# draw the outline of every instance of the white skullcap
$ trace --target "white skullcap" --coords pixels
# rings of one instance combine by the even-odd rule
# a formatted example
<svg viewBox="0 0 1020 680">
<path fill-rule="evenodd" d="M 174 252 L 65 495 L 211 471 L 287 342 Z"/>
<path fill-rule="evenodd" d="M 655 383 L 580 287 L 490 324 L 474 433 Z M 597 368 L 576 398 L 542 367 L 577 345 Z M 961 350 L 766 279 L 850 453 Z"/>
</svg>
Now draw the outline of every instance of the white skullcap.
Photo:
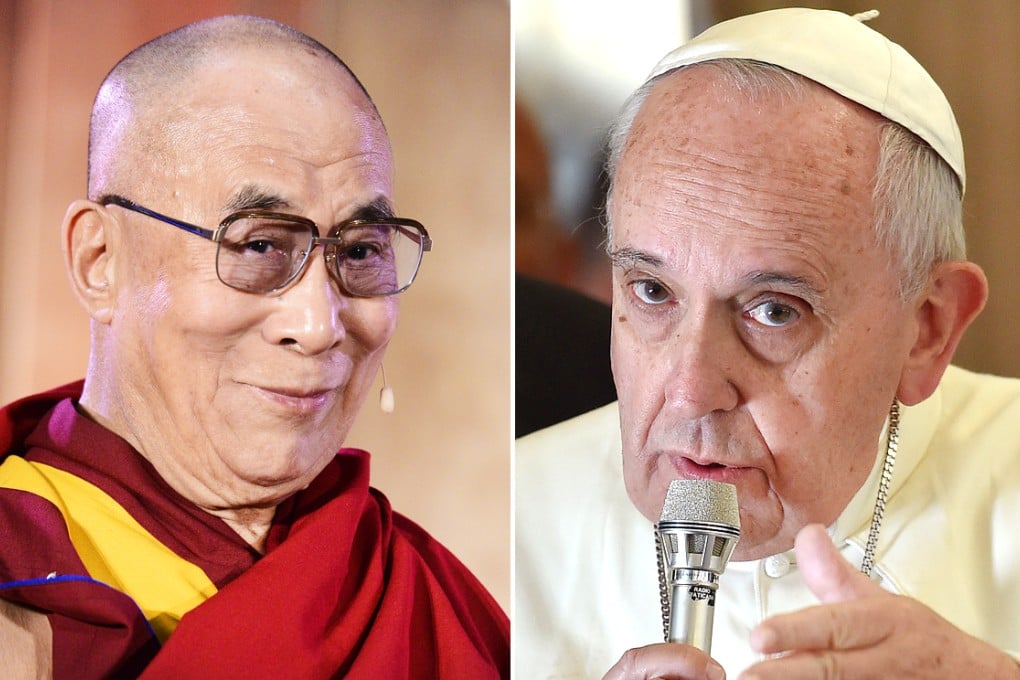
<svg viewBox="0 0 1020 680">
<path fill-rule="evenodd" d="M 744 16 L 717 24 L 668 54 L 656 65 L 648 80 L 682 66 L 718 59 L 747 59 L 776 65 L 812 80 L 908 129 L 925 141 L 950 165 L 965 188 L 964 154 L 960 132 L 950 105 L 943 92 L 923 67 L 900 46 L 862 23 L 878 14 L 874 11 L 852 16 L 836 11 L 799 8 L 784 8 Z"/>
</svg>

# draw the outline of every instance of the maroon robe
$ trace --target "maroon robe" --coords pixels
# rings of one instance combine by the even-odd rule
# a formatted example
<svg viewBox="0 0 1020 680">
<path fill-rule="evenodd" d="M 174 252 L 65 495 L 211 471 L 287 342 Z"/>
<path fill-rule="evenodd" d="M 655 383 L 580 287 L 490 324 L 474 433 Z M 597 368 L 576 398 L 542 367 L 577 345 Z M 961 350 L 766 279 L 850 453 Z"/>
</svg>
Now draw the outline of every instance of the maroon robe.
<svg viewBox="0 0 1020 680">
<path fill-rule="evenodd" d="M 183 616 L 163 647 L 133 598 L 91 576 L 72 543 L 64 515 L 48 500 L 27 491 L 0 487 L 0 597 L 47 612 L 53 633 L 55 678 L 133 677 L 143 672 L 145 678 L 505 678 L 509 676 L 509 625 L 505 614 L 470 572 L 453 555 L 413 522 L 392 511 L 382 494 L 368 486 L 368 453 L 343 449 L 311 485 L 278 507 L 262 557 L 219 519 L 197 508 L 166 485 L 149 463 L 120 438 L 77 412 L 74 404 L 81 382 L 11 404 L 0 412 L 0 460 L 12 455 L 65 471 L 101 489 L 172 553 L 201 568 L 219 591 Z"/>
</svg>

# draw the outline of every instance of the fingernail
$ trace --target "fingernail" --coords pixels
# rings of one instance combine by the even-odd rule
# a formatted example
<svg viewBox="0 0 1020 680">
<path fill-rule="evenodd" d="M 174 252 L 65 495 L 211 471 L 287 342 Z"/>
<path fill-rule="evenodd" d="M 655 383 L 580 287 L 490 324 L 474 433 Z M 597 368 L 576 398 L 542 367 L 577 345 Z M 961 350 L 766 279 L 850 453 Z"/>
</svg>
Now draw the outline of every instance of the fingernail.
<svg viewBox="0 0 1020 680">
<path fill-rule="evenodd" d="M 711 662 L 706 669 L 706 674 L 710 680 L 725 680 L 726 676 L 724 669 L 718 664 L 714 662 Z"/>
</svg>

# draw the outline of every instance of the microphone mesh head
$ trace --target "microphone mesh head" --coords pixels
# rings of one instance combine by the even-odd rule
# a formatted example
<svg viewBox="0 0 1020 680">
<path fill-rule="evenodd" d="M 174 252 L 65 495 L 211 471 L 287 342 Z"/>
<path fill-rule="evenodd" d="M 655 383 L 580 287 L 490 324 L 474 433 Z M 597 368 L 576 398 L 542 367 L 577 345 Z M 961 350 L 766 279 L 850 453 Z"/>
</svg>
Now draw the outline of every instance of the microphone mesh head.
<svg viewBox="0 0 1020 680">
<path fill-rule="evenodd" d="M 706 522 L 730 525 L 739 529 L 740 525 L 736 489 L 733 484 L 700 479 L 678 479 L 672 481 L 667 492 L 660 519 L 663 522 L 673 521 Z"/>
</svg>

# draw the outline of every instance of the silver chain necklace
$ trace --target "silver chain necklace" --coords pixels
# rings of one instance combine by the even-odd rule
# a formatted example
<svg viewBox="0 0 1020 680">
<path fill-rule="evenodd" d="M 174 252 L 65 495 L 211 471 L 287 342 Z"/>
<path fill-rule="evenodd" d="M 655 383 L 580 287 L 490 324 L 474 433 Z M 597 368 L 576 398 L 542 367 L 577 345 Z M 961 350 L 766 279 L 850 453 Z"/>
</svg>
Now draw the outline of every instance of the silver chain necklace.
<svg viewBox="0 0 1020 680">
<path fill-rule="evenodd" d="M 894 399 L 890 409 L 888 435 L 883 461 L 883 466 L 864 555 L 860 571 L 870 578 L 873 570 L 875 553 L 888 499 L 889 489 L 898 447 L 900 410 L 898 401 Z M 663 551 L 656 531 L 655 535 L 657 563 L 659 575 L 659 591 L 663 628 L 664 640 L 668 640 L 670 607 L 669 592 L 666 583 L 663 565 Z"/>
<path fill-rule="evenodd" d="M 890 484 L 898 448 L 900 410 L 898 400 L 894 399 L 890 409 L 888 434 L 882 472 L 871 523 L 861 566 L 861 570 L 866 576 L 871 577 L 874 564 L 874 558 L 880 531 L 887 503 Z"/>
</svg>

